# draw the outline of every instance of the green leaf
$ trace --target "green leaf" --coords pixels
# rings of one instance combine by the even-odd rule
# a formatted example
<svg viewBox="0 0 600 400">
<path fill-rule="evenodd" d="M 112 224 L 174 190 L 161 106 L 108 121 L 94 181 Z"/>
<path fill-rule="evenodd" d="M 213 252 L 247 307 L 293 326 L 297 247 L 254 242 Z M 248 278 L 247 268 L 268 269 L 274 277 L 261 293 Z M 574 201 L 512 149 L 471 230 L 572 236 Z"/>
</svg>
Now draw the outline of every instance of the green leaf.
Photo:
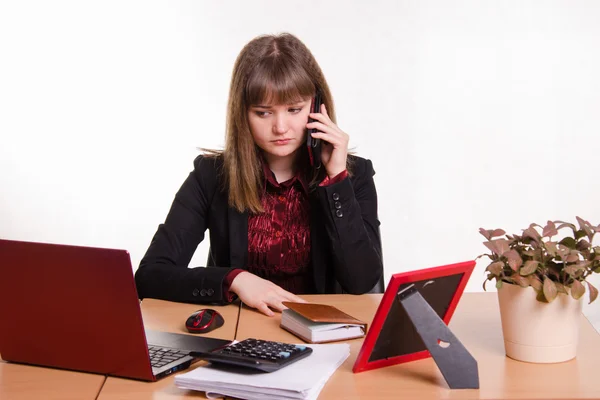
<svg viewBox="0 0 600 400">
<path fill-rule="evenodd" d="M 576 280 L 572 283 L 571 290 L 571 296 L 575 299 L 577 300 L 583 296 L 585 292 L 585 288 L 580 281 Z"/>
<path fill-rule="evenodd" d="M 541 302 L 548 303 L 548 301 L 545 296 L 543 292 L 544 291 L 539 291 L 536 296 L 536 300 Z"/>
<path fill-rule="evenodd" d="M 524 266 L 521 268 L 519 272 L 521 276 L 527 276 L 532 274 L 536 271 L 539 264 L 539 261 L 530 260 L 525 262 Z"/>
<path fill-rule="evenodd" d="M 501 289 L 503 283 L 502 281 L 498 279 L 496 282 L 495 286 L 497 289 Z"/>
<path fill-rule="evenodd" d="M 588 304 L 591 304 L 598 296 L 598 289 L 593 286 L 590 282 L 586 281 L 590 293 L 589 298 L 590 296 L 590 300 Z"/>
<path fill-rule="evenodd" d="M 575 249 L 576 247 L 576 242 L 574 238 L 570 237 L 565 237 L 558 243 L 570 249 Z"/>
<path fill-rule="evenodd" d="M 543 286 L 543 292 L 545 297 L 548 302 L 552 302 L 556 297 L 558 293 L 555 285 L 553 281 L 547 277 L 544 277 Z"/>
<path fill-rule="evenodd" d="M 582 230 L 577 230 L 574 235 L 577 240 L 587 236 L 587 235 L 585 230 L 581 229 Z"/>
</svg>

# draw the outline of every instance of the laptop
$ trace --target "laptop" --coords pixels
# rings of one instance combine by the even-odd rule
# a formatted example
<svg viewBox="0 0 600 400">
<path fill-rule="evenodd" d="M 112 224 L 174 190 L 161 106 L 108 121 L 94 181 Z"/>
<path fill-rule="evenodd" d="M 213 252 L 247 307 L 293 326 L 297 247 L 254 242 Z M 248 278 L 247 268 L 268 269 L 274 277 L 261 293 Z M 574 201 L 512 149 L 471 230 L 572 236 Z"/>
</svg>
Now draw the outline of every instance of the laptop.
<svg viewBox="0 0 600 400">
<path fill-rule="evenodd" d="M 189 352 L 207 352 L 232 342 L 228 340 L 145 330 L 135 284 L 129 253 L 124 250 L 5 240 L 0 239 L 0 357 L 5 361 L 74 370 L 148 381 L 153 381 L 189 367 L 194 358 L 189 356 Z"/>
</svg>

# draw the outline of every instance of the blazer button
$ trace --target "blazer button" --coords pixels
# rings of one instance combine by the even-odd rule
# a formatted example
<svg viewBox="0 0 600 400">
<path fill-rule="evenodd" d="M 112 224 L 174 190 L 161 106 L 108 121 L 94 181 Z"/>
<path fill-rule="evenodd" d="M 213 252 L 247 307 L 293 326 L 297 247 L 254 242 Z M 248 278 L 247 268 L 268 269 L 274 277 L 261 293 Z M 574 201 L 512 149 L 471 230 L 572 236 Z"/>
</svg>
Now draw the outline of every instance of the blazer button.
<svg viewBox="0 0 600 400">
<path fill-rule="evenodd" d="M 334 201 L 338 201 L 340 197 L 338 193 L 333 193 L 332 197 Z"/>
<path fill-rule="evenodd" d="M 336 216 L 340 218 L 343 217 L 343 212 L 339 209 L 337 210 L 336 211 Z"/>
<path fill-rule="evenodd" d="M 335 208 L 339 210 L 339 208 L 340 210 L 342 206 L 340 202 L 338 201 L 337 200 L 334 204 Z"/>
<path fill-rule="evenodd" d="M 210 288 L 207 290 L 207 295 L 210 296 L 212 296 L 214 294 L 214 290 Z"/>
<path fill-rule="evenodd" d="M 200 292 L 200 295 L 203 297 L 207 295 L 207 293 L 206 289 L 202 289 Z"/>
<path fill-rule="evenodd" d="M 196 297 L 200 293 L 199 289 L 195 288 L 192 293 L 192 295 Z"/>
</svg>

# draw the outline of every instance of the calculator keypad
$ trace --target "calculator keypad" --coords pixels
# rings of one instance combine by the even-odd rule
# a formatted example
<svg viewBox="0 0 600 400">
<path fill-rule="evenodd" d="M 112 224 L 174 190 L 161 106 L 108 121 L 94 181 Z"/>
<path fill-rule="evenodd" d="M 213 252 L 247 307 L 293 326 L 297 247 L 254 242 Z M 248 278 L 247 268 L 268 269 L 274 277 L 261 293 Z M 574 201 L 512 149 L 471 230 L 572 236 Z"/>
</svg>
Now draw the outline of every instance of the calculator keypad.
<svg viewBox="0 0 600 400">
<path fill-rule="evenodd" d="M 219 351 L 221 354 L 236 354 L 246 357 L 277 362 L 279 360 L 288 358 L 295 354 L 299 353 L 306 350 L 306 346 L 287 344 L 278 342 L 253 339 L 245 339 L 247 340 L 230 345 Z"/>
<path fill-rule="evenodd" d="M 214 363 L 225 364 L 254 368 L 266 372 L 274 371 L 284 366 L 299 360 L 307 356 L 312 353 L 312 348 L 301 345 L 288 344 L 274 341 L 260 340 L 251 338 L 225 347 L 207 354 L 201 357 Z"/>
</svg>

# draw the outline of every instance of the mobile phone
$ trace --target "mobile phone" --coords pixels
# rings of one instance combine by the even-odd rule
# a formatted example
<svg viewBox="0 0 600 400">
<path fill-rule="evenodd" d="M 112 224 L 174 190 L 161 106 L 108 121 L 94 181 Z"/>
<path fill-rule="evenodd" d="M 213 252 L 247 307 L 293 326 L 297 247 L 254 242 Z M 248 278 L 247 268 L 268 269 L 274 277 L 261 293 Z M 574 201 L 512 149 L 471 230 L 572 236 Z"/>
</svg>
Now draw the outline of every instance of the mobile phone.
<svg viewBox="0 0 600 400">
<path fill-rule="evenodd" d="M 319 169 L 321 166 L 321 140 L 319 139 L 312 138 L 311 133 L 317 132 L 318 129 L 312 128 L 308 130 L 307 139 L 307 143 L 306 143 L 308 151 L 311 166 L 316 169 Z M 315 96 L 312 100 L 310 110 L 311 113 L 320 113 L 322 101 L 319 91 Z M 309 117 L 309 122 L 314 122 L 314 119 Z"/>
</svg>

